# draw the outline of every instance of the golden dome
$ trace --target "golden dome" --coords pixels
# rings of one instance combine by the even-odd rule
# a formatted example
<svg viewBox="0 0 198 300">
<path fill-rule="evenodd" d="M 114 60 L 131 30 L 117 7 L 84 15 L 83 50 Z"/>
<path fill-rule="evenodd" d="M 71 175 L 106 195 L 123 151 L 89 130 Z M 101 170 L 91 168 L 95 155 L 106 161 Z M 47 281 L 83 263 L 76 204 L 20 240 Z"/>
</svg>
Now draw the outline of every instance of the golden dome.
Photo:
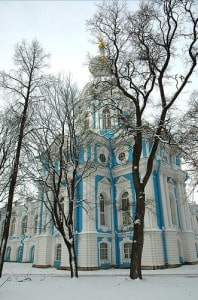
<svg viewBox="0 0 198 300">
<path fill-rule="evenodd" d="M 99 49 L 104 49 L 106 45 L 103 39 L 100 39 L 99 43 L 98 44 Z"/>
</svg>

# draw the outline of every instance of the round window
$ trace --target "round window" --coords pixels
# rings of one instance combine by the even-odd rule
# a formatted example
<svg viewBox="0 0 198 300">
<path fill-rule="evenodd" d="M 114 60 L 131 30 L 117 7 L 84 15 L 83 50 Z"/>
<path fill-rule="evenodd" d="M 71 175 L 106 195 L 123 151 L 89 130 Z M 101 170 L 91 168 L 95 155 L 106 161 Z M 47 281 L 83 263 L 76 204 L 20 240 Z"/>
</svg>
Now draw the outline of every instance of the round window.
<svg viewBox="0 0 198 300">
<path fill-rule="evenodd" d="M 118 157 L 120 161 L 121 161 L 125 160 L 125 156 L 126 157 L 124 152 L 121 152 Z"/>
<path fill-rule="evenodd" d="M 102 152 L 99 156 L 100 161 L 103 163 L 107 162 L 106 161 L 106 158 L 104 154 Z"/>
</svg>

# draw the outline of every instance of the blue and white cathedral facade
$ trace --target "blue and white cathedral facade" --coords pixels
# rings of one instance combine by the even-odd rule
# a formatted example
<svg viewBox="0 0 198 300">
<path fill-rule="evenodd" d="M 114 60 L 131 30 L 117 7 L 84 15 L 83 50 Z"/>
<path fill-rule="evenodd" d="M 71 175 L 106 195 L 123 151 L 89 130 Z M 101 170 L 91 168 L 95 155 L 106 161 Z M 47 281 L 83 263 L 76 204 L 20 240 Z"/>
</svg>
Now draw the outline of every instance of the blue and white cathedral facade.
<svg viewBox="0 0 198 300">
<path fill-rule="evenodd" d="M 105 58 L 100 56 L 91 59 L 90 70 L 94 79 L 84 87 L 80 98 L 76 105 L 76 113 L 82 130 L 89 130 L 93 137 L 91 141 L 84 146 L 80 159 L 81 164 L 89 161 L 96 166 L 94 171 L 80 182 L 77 193 L 78 199 L 82 204 L 74 210 L 74 219 L 75 245 L 79 269 L 86 270 L 114 267 L 129 267 L 131 248 L 133 236 L 133 218 L 135 211 L 135 194 L 132 175 L 132 153 L 133 137 L 129 135 L 120 135 L 117 130 L 119 123 L 115 115 L 115 111 L 108 106 L 108 100 L 105 82 L 110 79 L 108 69 L 108 64 L 103 63 Z M 164 145 L 159 147 L 155 157 L 152 174 L 146 187 L 146 208 L 144 228 L 144 243 L 142 263 L 142 268 L 159 268 L 177 266 L 186 263 L 198 263 L 198 205 L 190 205 L 186 199 L 185 184 L 186 174 L 182 171 L 180 163 L 180 153 L 174 148 Z M 5 261 L 31 262 L 36 267 L 44 267 L 53 266 L 63 268 L 69 268 L 68 253 L 62 238 L 52 222 L 49 213 L 41 201 L 28 199 L 14 203 Z M 140 171 L 143 175 L 151 144 L 150 140 L 144 135 Z M 3 228 L 4 214 L 4 207 L 0 211 L 0 229 Z M 125 102 L 122 107 L 126 112 L 133 109 Z M 121 99 L 119 92 L 114 88 L 114 99 Z M 103 89 L 105 97 L 97 98 Z M 40 189 L 40 199 L 46 197 Z M 67 197 L 63 190 L 63 199 L 67 202 Z"/>
</svg>

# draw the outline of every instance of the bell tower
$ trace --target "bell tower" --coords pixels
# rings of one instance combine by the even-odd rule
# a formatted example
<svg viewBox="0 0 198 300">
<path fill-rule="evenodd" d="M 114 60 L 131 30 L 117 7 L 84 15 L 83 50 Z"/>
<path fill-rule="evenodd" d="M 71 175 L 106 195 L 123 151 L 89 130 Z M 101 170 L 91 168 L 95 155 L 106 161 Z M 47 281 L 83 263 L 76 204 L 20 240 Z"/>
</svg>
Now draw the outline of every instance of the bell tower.
<svg viewBox="0 0 198 300">
<path fill-rule="evenodd" d="M 124 99 L 123 94 L 121 97 L 121 93 L 116 86 L 115 81 L 112 70 L 113 66 L 112 64 L 112 60 L 106 55 L 105 50 L 106 45 L 104 41 L 101 36 L 98 45 L 99 51 L 99 55 L 93 57 L 90 61 L 89 66 L 89 70 L 93 77 L 93 78 L 90 82 L 86 84 L 81 94 L 80 99 L 76 105 L 76 113 L 77 119 L 82 130 L 89 130 L 100 135 L 105 136 L 109 138 L 113 136 L 118 127 L 118 123 L 117 112 L 116 107 L 120 106 L 123 101 L 120 99 Z"/>
</svg>

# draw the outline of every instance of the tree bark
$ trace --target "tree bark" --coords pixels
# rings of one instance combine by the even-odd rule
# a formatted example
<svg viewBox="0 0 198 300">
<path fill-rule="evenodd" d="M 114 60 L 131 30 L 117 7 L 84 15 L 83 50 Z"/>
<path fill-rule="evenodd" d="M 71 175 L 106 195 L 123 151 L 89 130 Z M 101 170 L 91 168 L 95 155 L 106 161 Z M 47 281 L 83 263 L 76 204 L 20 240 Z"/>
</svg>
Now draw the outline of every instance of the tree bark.
<svg viewBox="0 0 198 300">
<path fill-rule="evenodd" d="M 144 231 L 143 229 L 144 225 L 145 205 L 145 197 L 144 188 L 142 185 L 141 188 L 136 191 L 136 213 L 134 223 L 134 232 L 132 248 L 131 256 L 130 277 L 132 279 L 138 279 L 136 278 L 142 279 L 141 266 L 142 253 L 143 249 L 144 239 Z"/>
<path fill-rule="evenodd" d="M 29 80 L 27 88 L 26 96 L 24 96 L 24 105 L 21 117 L 21 121 L 20 125 L 18 141 L 16 151 L 13 168 L 11 175 L 9 190 L 8 197 L 8 202 L 6 212 L 6 216 L 4 228 L 2 242 L 1 240 L 0 253 L 0 278 L 2 275 L 4 260 L 9 232 L 10 222 L 11 218 L 12 208 L 14 198 L 14 194 L 17 181 L 18 172 L 20 160 L 20 156 L 21 152 L 25 129 L 27 117 L 28 108 L 29 104 L 31 89 L 32 79 L 34 68 L 34 63 L 31 68 L 29 76 Z"/>
<path fill-rule="evenodd" d="M 66 246 L 68 250 L 69 258 L 70 272 L 71 278 L 76 277 L 74 278 L 78 278 L 78 272 L 77 259 L 75 249 L 74 240 L 72 237 L 72 242 L 70 243 L 65 237 L 64 240 Z M 63 237 L 65 236 L 63 235 L 62 235 Z"/>
<path fill-rule="evenodd" d="M 21 123 L 19 136 L 15 160 L 14 162 L 13 171 L 11 175 L 11 179 L 8 197 L 8 202 L 6 212 L 6 217 L 4 226 L 3 235 L 0 248 L 0 277 L 2 276 L 3 266 L 6 249 L 9 232 L 10 223 L 12 210 L 12 206 L 14 197 L 14 193 L 16 185 L 17 178 L 19 165 L 21 148 L 22 148 L 22 143 L 24 135 L 24 131 L 26 119 L 26 116 L 28 107 L 29 93 L 28 94 L 24 107 Z"/>
<path fill-rule="evenodd" d="M 71 274 L 71 278 L 76 277 L 74 278 L 78 278 L 78 272 L 76 256 L 74 243 L 72 243 L 69 250 L 69 259 Z"/>
</svg>

